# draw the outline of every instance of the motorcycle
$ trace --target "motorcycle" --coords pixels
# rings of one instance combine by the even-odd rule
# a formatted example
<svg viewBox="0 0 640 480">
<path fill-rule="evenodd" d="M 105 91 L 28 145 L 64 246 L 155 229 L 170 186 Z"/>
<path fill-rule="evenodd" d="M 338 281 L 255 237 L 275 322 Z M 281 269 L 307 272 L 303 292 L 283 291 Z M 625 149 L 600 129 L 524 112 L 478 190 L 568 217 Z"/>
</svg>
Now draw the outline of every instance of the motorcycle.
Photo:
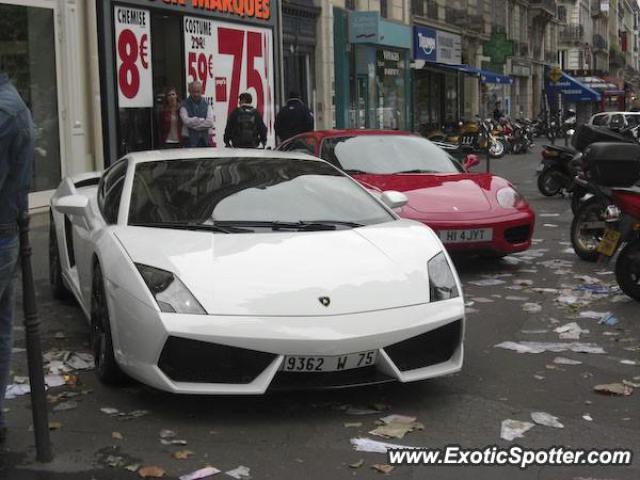
<svg viewBox="0 0 640 480">
<path fill-rule="evenodd" d="M 444 145 L 451 149 L 458 147 L 466 153 L 473 152 L 488 152 L 492 158 L 497 158 L 502 157 L 505 153 L 505 147 L 504 143 L 500 142 L 497 137 L 492 134 L 492 129 L 488 120 L 481 120 L 478 116 L 476 122 L 466 122 L 462 124 L 457 132 L 448 133 L 443 130 L 432 132 L 425 137 L 434 142 Z"/>
<path fill-rule="evenodd" d="M 565 147 L 553 145 L 543 145 L 543 149 L 541 153 L 542 159 L 537 169 L 538 178 L 537 183 L 538 188 L 541 193 L 546 196 L 554 196 L 558 194 L 571 193 L 574 188 L 574 179 L 579 173 L 579 167 L 581 159 L 581 153 L 570 147 Z"/>
<path fill-rule="evenodd" d="M 510 147 L 511 152 L 515 154 L 526 153 L 533 145 L 533 132 L 531 126 L 527 124 L 525 120 L 517 120 L 513 122 L 509 122 L 511 133 L 509 137 Z"/>
<path fill-rule="evenodd" d="M 635 226 L 640 220 L 640 144 L 599 142 L 590 146 L 583 155 L 584 175 L 576 177 L 575 183 L 593 196 L 581 205 L 574 217 L 571 227 L 571 240 L 575 253 L 583 260 L 595 262 L 603 255 L 611 258 L 622 244 L 638 240 Z M 640 292 L 640 270 L 636 270 L 636 289 Z M 630 268 L 620 265 L 622 270 Z M 638 251 L 631 249 L 626 253 Z M 634 257 L 628 259 L 631 264 Z M 627 278 L 626 285 L 630 284 Z"/>
</svg>

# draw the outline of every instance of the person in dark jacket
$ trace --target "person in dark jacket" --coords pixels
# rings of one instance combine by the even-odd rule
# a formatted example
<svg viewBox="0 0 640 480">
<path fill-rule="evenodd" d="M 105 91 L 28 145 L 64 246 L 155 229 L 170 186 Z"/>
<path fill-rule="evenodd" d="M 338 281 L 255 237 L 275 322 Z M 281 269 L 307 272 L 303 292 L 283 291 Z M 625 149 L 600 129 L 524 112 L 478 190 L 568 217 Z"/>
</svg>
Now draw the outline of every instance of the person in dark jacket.
<svg viewBox="0 0 640 480">
<path fill-rule="evenodd" d="M 239 95 L 239 105 L 230 115 L 227 121 L 224 136 L 224 142 L 226 147 L 241 148 L 257 148 L 260 144 L 264 147 L 267 141 L 267 129 L 260 114 L 256 109 L 252 107 L 252 95 L 246 92 Z"/>
<path fill-rule="evenodd" d="M 27 213 L 33 154 L 33 129 L 31 113 L 5 74 L 0 72 L 0 446 L 6 442 L 7 431 L 4 417 L 3 404 L 6 388 L 8 384 L 12 351 L 12 340 L 14 289 L 19 252 L 18 218 Z"/>
<path fill-rule="evenodd" d="M 314 120 L 313 115 L 301 99 L 297 92 L 290 92 L 289 98 L 286 105 L 278 112 L 275 122 L 275 132 L 281 143 L 292 137 L 302 133 L 314 130 Z"/>
</svg>

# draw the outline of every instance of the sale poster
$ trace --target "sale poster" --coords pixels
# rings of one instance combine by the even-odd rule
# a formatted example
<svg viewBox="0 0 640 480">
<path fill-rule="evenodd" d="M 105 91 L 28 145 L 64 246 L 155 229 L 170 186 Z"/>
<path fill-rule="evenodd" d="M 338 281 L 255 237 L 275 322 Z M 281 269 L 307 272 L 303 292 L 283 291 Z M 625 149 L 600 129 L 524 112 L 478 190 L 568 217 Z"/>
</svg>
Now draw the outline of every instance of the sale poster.
<svg viewBox="0 0 640 480">
<path fill-rule="evenodd" d="M 203 95 L 214 109 L 216 142 L 219 147 L 223 145 L 222 137 L 225 129 L 228 116 L 237 106 L 240 93 L 247 92 L 253 96 L 253 106 L 259 111 L 268 130 L 268 145 L 275 146 L 274 121 L 275 123 L 274 96 L 274 85 L 273 38 L 271 29 L 235 24 L 193 17 L 184 17 L 185 69 L 187 86 L 196 79 L 203 84 Z"/>
<path fill-rule="evenodd" d="M 151 18 L 148 10 L 117 6 L 114 8 L 115 28 L 115 44 L 119 108 L 144 108 L 153 106 L 152 64 L 151 51 Z"/>
</svg>

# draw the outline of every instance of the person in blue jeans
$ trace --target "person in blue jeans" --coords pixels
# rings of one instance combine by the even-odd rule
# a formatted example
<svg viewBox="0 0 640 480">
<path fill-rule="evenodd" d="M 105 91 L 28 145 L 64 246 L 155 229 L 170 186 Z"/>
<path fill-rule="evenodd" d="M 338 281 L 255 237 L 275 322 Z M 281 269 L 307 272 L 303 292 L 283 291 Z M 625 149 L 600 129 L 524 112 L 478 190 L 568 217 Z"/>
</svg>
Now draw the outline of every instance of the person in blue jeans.
<svg viewBox="0 0 640 480">
<path fill-rule="evenodd" d="M 0 71 L 0 446 L 6 442 L 7 433 L 6 422 L 3 411 L 5 391 L 8 383 L 12 350 L 12 338 L 15 284 L 19 253 L 18 217 L 28 211 L 28 194 L 30 185 L 33 151 L 33 130 L 31 114 L 27 107 L 5 73 Z"/>
</svg>

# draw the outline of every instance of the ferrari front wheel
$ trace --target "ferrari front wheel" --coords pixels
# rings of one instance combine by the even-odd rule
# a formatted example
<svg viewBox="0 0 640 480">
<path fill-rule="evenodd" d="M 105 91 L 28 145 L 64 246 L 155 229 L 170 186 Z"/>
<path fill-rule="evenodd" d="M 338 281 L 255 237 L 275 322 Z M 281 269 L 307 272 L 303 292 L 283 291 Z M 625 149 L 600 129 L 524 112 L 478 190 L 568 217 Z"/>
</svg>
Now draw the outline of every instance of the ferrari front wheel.
<svg viewBox="0 0 640 480">
<path fill-rule="evenodd" d="M 109 309 L 108 308 L 102 272 L 99 264 L 96 264 L 93 275 L 91 308 L 91 344 L 94 356 L 96 373 L 100 381 L 105 384 L 112 385 L 116 385 L 122 383 L 126 377 L 120 368 L 115 358 L 110 323 Z"/>
</svg>

